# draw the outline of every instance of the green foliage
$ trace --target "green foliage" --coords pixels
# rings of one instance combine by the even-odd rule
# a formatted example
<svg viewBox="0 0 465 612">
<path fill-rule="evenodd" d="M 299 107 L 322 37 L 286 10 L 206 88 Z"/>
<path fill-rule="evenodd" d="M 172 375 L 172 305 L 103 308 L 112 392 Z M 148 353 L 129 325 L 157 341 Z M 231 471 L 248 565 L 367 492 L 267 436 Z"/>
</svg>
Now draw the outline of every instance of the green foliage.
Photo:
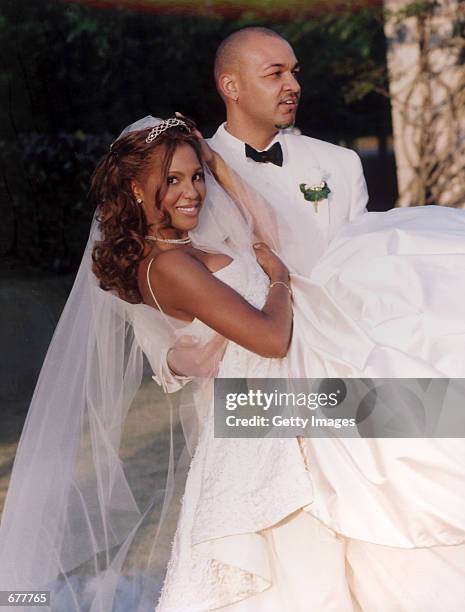
<svg viewBox="0 0 465 612">
<path fill-rule="evenodd" d="M 90 177 L 99 159 L 112 141 L 110 134 L 94 135 L 77 132 L 73 134 L 63 132 L 53 135 L 31 132 L 19 136 L 15 143 L 0 141 L 0 163 L 9 185 L 9 198 L 4 207 L 3 222 L 13 225 L 9 247 L 14 246 L 15 254 L 32 263 L 58 271 L 68 271 L 80 260 L 92 217 L 92 212 L 86 203 Z"/>
<path fill-rule="evenodd" d="M 68 2 L 59 3 L 48 0 L 9 0 L 2 9 L 0 33 L 4 63 L 0 70 L 0 88 L 3 113 L 1 125 L 21 131 L 33 130 L 50 132 L 82 130 L 96 132 L 104 127 L 115 133 L 125 124 L 146 113 L 171 114 L 176 108 L 194 116 L 203 128 L 211 131 L 223 116 L 222 105 L 214 89 L 211 76 L 215 49 L 226 34 L 245 25 L 269 25 L 289 39 L 303 65 L 302 80 L 305 106 L 299 116 L 299 123 L 304 128 L 343 132 L 355 124 L 363 102 L 366 131 L 376 130 L 377 125 L 367 124 L 367 117 L 376 115 L 378 121 L 386 109 L 385 102 L 374 95 L 386 88 L 385 49 L 381 9 L 362 9 L 356 12 L 325 14 L 308 19 L 297 14 L 292 21 L 266 23 L 252 11 L 233 21 L 217 16 L 180 16 L 137 13 L 122 9 L 102 10 Z M 331 117 L 328 121 L 328 99 L 331 99 Z"/>
<path fill-rule="evenodd" d="M 4 0 L 0 9 L 1 64 L 0 69 L 0 139 L 3 143 L 2 168 L 5 188 L 0 193 L 2 210 L 14 211 L 16 220 L 27 214 L 43 229 L 37 231 L 44 246 L 39 248 L 37 257 L 49 263 L 55 250 L 64 261 L 69 260 L 64 243 L 47 237 L 48 214 L 61 198 L 66 198 L 66 206 L 83 208 L 91 164 L 86 163 L 81 171 L 72 150 L 81 151 L 79 139 L 72 137 L 72 145 L 65 145 L 61 135 L 118 133 L 123 126 L 147 114 L 169 116 L 177 110 L 193 117 L 208 136 L 224 118 L 224 110 L 213 84 L 212 73 L 214 54 L 219 42 L 232 31 L 246 25 L 268 25 L 288 38 L 302 64 L 301 83 L 304 92 L 297 122 L 304 132 L 332 140 L 390 131 L 388 101 L 380 93 L 386 90 L 385 46 L 381 11 L 377 9 L 318 15 L 310 19 L 297 13 L 292 20 L 266 22 L 251 9 L 233 21 L 218 15 L 188 16 L 131 12 L 125 9 L 98 9 L 77 3 L 48 0 Z M 16 236 L 5 241 L 4 247 L 25 256 L 29 245 L 37 242 L 23 223 L 16 222 Z M 54 195 L 41 187 L 39 197 L 34 189 L 47 183 L 46 178 L 52 182 Z M 46 164 L 38 151 L 45 145 L 50 157 Z M 94 152 L 85 159 L 94 161 Z M 30 147 L 40 147 L 35 153 Z M 30 160 L 25 171 L 25 159 Z"/>
<path fill-rule="evenodd" d="M 436 9 L 441 5 L 437 0 L 413 0 L 400 9 L 396 11 L 393 15 L 398 22 L 400 22 L 407 18 L 414 17 L 421 18 L 433 14 Z"/>
</svg>

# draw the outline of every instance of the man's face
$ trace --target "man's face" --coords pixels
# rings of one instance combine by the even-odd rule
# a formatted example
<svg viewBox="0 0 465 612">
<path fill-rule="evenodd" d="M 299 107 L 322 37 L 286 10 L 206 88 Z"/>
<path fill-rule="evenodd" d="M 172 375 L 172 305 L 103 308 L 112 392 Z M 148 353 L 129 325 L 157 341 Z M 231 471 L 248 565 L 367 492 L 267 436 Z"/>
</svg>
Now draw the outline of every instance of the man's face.
<svg viewBox="0 0 465 612">
<path fill-rule="evenodd" d="M 240 110 L 246 115 L 262 126 L 271 130 L 276 128 L 283 129 L 294 125 L 300 94 L 300 86 L 297 80 L 299 65 L 292 49 L 288 43 L 281 39 L 264 35 L 253 35 L 246 41 L 241 51 L 239 67 L 237 76 L 238 90 L 238 99 L 237 104 Z"/>
</svg>

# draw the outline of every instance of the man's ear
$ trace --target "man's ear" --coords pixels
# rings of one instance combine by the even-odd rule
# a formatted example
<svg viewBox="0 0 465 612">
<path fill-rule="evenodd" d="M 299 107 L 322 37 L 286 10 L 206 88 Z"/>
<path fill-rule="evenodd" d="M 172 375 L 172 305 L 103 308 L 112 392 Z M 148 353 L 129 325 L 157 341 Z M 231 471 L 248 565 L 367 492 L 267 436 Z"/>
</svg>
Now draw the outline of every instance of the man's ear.
<svg viewBox="0 0 465 612">
<path fill-rule="evenodd" d="M 239 97 L 239 88 L 236 76 L 233 74 L 222 74 L 219 79 L 218 86 L 224 98 L 230 99 L 234 101 L 237 101 Z"/>
</svg>

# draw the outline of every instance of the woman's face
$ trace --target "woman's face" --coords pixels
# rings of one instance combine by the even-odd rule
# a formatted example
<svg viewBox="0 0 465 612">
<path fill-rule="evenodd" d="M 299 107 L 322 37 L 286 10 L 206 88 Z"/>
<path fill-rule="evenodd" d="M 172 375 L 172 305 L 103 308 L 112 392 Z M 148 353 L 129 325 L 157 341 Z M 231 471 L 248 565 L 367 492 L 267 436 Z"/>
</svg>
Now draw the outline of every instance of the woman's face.
<svg viewBox="0 0 465 612">
<path fill-rule="evenodd" d="M 194 149 L 188 144 L 182 144 L 177 147 L 173 156 L 166 180 L 165 192 L 161 201 L 161 208 L 169 214 L 171 219 L 171 227 L 185 232 L 193 229 L 197 226 L 199 214 L 206 194 L 205 180 L 202 166 Z M 152 202 L 159 177 L 155 171 L 148 178 L 143 191 L 142 198 L 145 204 L 148 223 L 157 222 L 153 216 L 157 214 L 153 207 L 147 207 L 147 203 Z"/>
</svg>

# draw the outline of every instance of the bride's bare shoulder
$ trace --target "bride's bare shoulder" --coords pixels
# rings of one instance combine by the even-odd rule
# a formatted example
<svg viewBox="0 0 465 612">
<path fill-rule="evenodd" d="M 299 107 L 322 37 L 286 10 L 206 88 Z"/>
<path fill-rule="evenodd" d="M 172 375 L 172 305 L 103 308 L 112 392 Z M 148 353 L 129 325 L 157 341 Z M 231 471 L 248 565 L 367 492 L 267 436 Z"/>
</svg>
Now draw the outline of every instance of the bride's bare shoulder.
<svg viewBox="0 0 465 612">
<path fill-rule="evenodd" d="M 191 320 L 185 306 L 190 296 L 206 283 L 208 284 L 211 274 L 205 266 L 190 252 L 183 249 L 173 249 L 148 256 L 139 268 L 139 286 L 144 303 L 154 305 L 153 295 L 156 295 L 157 305 L 166 313 L 177 318 Z"/>
<path fill-rule="evenodd" d="M 185 280 L 187 275 L 190 279 L 193 275 L 197 276 L 200 275 L 211 274 L 208 269 L 196 255 L 191 250 L 180 249 L 176 248 L 165 251 L 152 258 L 152 262 L 150 266 L 150 277 L 156 276 L 160 282 L 173 282 Z"/>
</svg>

